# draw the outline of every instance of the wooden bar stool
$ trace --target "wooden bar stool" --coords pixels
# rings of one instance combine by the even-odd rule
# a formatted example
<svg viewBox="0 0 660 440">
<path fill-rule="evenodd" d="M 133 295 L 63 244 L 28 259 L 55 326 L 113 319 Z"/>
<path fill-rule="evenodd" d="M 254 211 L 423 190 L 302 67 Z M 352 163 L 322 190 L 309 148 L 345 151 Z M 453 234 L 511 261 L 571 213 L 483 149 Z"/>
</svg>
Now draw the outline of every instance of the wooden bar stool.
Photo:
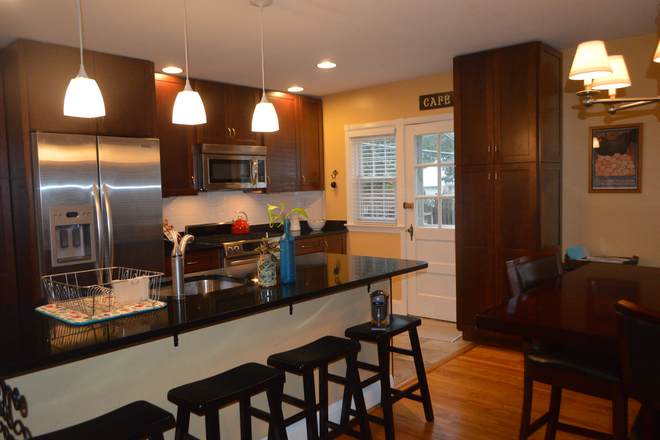
<svg viewBox="0 0 660 440">
<path fill-rule="evenodd" d="M 285 423 L 286 427 L 304 418 L 306 422 L 307 436 L 308 440 L 314 440 L 332 438 L 344 433 L 367 440 L 371 440 L 371 433 L 367 417 L 366 408 L 362 392 L 357 364 L 357 353 L 362 349 L 359 342 L 332 336 L 326 336 L 304 346 L 285 352 L 274 354 L 269 357 L 267 363 L 272 366 L 303 377 L 304 400 L 286 394 L 282 394 L 282 401 L 302 409 L 303 410 L 286 419 Z M 345 390 L 350 388 L 351 392 L 355 397 L 356 409 L 354 418 L 349 420 L 348 408 L 343 407 L 340 425 L 328 420 L 328 382 L 338 383 L 344 385 Z M 346 359 L 346 377 L 337 376 L 328 372 L 328 364 L 342 359 Z M 315 389 L 314 370 L 319 368 L 319 400 L 317 404 Z M 359 433 L 352 428 L 360 426 Z M 320 425 L 316 422 L 318 411 Z"/>
<path fill-rule="evenodd" d="M 141 440 L 147 438 L 151 440 L 163 440 L 163 432 L 175 427 L 175 420 L 172 414 L 146 401 L 136 401 L 103 415 L 88 421 L 50 433 L 32 437 L 36 440 L 78 440 L 83 439 L 106 440 Z"/>
<path fill-rule="evenodd" d="M 378 365 L 358 361 L 358 368 L 377 373 L 361 382 L 363 388 L 380 380 L 381 390 L 381 406 L 383 410 L 383 418 L 370 414 L 368 416 L 370 421 L 383 425 L 385 429 L 386 440 L 395 440 L 392 404 L 403 398 L 412 399 L 423 403 L 426 420 L 430 422 L 434 420 L 433 412 L 417 329 L 421 322 L 420 318 L 390 314 L 390 323 L 385 331 L 373 332 L 371 328 L 371 322 L 364 323 L 350 328 L 345 331 L 345 336 L 353 340 L 370 342 L 377 344 L 378 356 Z M 413 357 L 418 382 L 402 390 L 390 387 L 390 353 L 397 353 Z M 408 332 L 412 350 L 392 346 L 391 342 L 393 337 L 404 332 Z M 419 389 L 421 395 L 412 394 Z M 350 400 L 350 395 L 344 397 Z"/>
<path fill-rule="evenodd" d="M 177 387 L 168 392 L 168 400 L 178 406 L 175 439 L 182 440 L 192 438 L 188 433 L 191 413 L 205 417 L 206 440 L 220 440 L 219 409 L 232 403 L 239 402 L 241 439 L 247 439 L 252 438 L 251 424 L 251 415 L 270 423 L 269 434 L 273 434 L 276 440 L 287 440 L 281 405 L 281 397 L 285 380 L 285 372 L 256 363 L 248 363 L 211 377 Z M 251 406 L 251 396 L 265 391 L 267 393 L 269 413 Z"/>
</svg>

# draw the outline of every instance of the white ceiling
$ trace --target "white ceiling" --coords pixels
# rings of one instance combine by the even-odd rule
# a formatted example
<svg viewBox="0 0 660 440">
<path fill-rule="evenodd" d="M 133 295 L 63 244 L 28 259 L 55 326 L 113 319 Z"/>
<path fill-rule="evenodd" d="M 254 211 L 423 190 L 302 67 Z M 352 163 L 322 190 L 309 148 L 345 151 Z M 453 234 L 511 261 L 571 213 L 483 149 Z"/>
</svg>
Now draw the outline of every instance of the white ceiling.
<svg viewBox="0 0 660 440">
<path fill-rule="evenodd" d="M 296 0 L 274 0 L 274 4 L 263 10 L 266 60 L 266 89 L 283 90 L 293 85 L 303 85 L 305 94 L 321 96 L 451 71 L 453 56 L 534 40 L 541 40 L 560 50 L 575 46 L 582 41 L 596 39 L 608 41 L 654 33 L 658 30 L 658 0 Z M 156 71 L 170 64 L 184 65 L 183 22 L 183 0 L 83 0 L 85 48 L 155 61 Z M 187 0 L 191 77 L 261 87 L 259 32 L 259 9 L 250 5 L 247 0 Z M 18 37 L 78 47 L 77 0 L 0 0 L 0 48 Z M 317 62 L 333 60 L 339 67 L 329 70 L 316 69 Z"/>
</svg>

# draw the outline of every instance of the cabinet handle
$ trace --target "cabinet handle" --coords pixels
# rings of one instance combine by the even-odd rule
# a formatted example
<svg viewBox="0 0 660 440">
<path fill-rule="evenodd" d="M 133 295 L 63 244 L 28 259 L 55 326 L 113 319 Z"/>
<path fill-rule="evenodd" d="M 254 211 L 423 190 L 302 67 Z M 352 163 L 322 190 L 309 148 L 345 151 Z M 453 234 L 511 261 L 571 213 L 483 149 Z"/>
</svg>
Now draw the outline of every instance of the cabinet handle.
<svg viewBox="0 0 660 440">
<path fill-rule="evenodd" d="M 491 179 L 491 172 L 488 172 L 488 181 L 492 180 Z"/>
<path fill-rule="evenodd" d="M 311 246 L 307 245 L 301 245 L 301 249 L 309 248 Z"/>
<path fill-rule="evenodd" d="M 236 133 L 234 128 L 230 129 L 232 130 L 232 139 L 235 139 L 236 137 Z"/>
<path fill-rule="evenodd" d="M 491 150 L 492 144 L 488 144 L 487 152 L 489 156 L 491 154 Z"/>
<path fill-rule="evenodd" d="M 193 176 L 191 176 L 192 185 L 194 188 L 195 184 L 195 179 L 194 174 Z"/>
<path fill-rule="evenodd" d="M 228 133 L 228 138 L 232 139 L 231 138 L 231 128 L 229 127 L 227 127 Z"/>
<path fill-rule="evenodd" d="M 498 144 L 496 143 L 494 147 L 494 151 L 497 156 L 498 153 Z"/>
<path fill-rule="evenodd" d="M 266 176 L 268 184 L 269 182 L 270 184 L 270 179 L 271 181 L 270 176 Z"/>
<path fill-rule="evenodd" d="M 327 252 L 328 246 L 328 245 L 327 241 L 324 240 L 324 248 Z"/>
<path fill-rule="evenodd" d="M 498 174 L 499 173 L 495 172 L 495 180 L 498 180 Z"/>
<path fill-rule="evenodd" d="M 303 174 L 302 177 L 303 184 L 305 184 L 306 180 L 305 176 Z"/>
</svg>

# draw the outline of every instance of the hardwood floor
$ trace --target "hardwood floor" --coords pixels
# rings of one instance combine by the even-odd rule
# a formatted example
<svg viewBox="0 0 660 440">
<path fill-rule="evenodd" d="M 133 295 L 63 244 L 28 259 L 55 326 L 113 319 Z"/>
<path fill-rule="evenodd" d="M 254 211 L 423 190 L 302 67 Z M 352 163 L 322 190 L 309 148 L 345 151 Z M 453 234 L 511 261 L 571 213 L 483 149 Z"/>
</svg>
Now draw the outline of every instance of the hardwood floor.
<svg viewBox="0 0 660 440">
<path fill-rule="evenodd" d="M 435 422 L 426 422 L 421 404 L 405 398 L 394 405 L 396 440 L 424 439 L 471 440 L 488 440 L 517 439 L 519 427 L 523 392 L 523 362 L 522 353 L 483 346 L 477 346 L 427 373 L 435 415 Z M 611 405 L 609 401 L 590 397 L 564 390 L 562 401 L 560 420 L 611 433 Z M 548 409 L 550 387 L 535 383 L 532 418 L 536 418 Z M 631 425 L 639 409 L 639 403 L 629 400 L 629 420 Z M 371 424 L 374 440 L 384 439 L 384 431 L 380 425 Z M 559 431 L 556 440 L 585 439 L 579 436 Z M 529 439 L 543 439 L 545 434 L 544 426 Z M 382 416 L 382 411 L 378 408 L 373 412 Z M 351 439 L 347 435 L 339 439 Z"/>
</svg>

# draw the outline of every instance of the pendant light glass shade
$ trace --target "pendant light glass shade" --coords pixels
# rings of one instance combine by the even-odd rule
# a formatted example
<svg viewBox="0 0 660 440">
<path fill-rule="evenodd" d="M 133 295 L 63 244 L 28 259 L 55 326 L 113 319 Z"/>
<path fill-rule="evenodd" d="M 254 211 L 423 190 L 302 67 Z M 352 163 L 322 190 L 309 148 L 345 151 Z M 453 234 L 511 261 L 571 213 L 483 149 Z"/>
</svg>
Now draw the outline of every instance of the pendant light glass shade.
<svg viewBox="0 0 660 440">
<path fill-rule="evenodd" d="M 188 80 L 187 79 L 185 89 L 178 94 L 174 104 L 172 120 L 174 124 L 193 125 L 203 124 L 207 122 L 204 105 L 198 92 L 193 91 Z"/>
<path fill-rule="evenodd" d="M 612 70 L 609 63 L 604 41 L 589 41 L 579 44 L 571 68 L 569 75 L 569 79 L 574 80 L 589 80 L 605 76 L 612 74 Z"/>
<path fill-rule="evenodd" d="M 198 92 L 195 92 L 190 85 L 189 78 L 187 30 L 186 1 L 184 0 L 184 36 L 185 48 L 186 70 L 186 84 L 183 91 L 178 93 L 173 109 L 172 120 L 173 124 L 192 125 L 204 124 L 207 122 L 205 110 L 201 97 Z"/>
<path fill-rule="evenodd" d="M 265 95 L 263 95 L 261 102 L 257 104 L 253 115 L 252 124 L 252 132 L 273 132 L 279 130 L 279 124 L 277 115 L 274 107 L 272 103 L 268 102 Z"/>
<path fill-rule="evenodd" d="M 660 40 L 656 49 L 656 51 L 653 58 L 653 61 L 657 63 L 660 63 Z"/>
<path fill-rule="evenodd" d="M 80 56 L 81 60 L 80 69 L 77 77 L 73 78 L 70 82 L 65 95 L 63 110 L 65 116 L 88 118 L 101 117 L 106 115 L 105 110 L 104 101 L 100 90 L 95 80 L 88 77 L 84 68 L 83 59 L 82 17 L 81 1 L 78 0 L 79 20 Z"/>
<path fill-rule="evenodd" d="M 265 92 L 265 79 L 264 56 L 263 20 L 263 7 L 268 6 L 272 4 L 272 0 L 249 0 L 250 4 L 260 7 L 261 50 L 262 89 L 262 99 L 257 105 L 254 112 L 252 122 L 252 132 L 273 132 L 279 130 L 279 124 L 276 112 L 273 104 L 268 102 Z"/>
<path fill-rule="evenodd" d="M 96 81 L 88 77 L 82 63 L 77 77 L 71 79 L 65 95 L 64 104 L 64 115 L 68 116 L 86 118 L 101 117 L 106 116 L 103 97 Z"/>
<path fill-rule="evenodd" d="M 593 80 L 592 88 L 598 90 L 610 90 L 609 94 L 612 95 L 616 93 L 615 90 L 621 88 L 629 87 L 631 83 L 626 65 L 622 55 L 615 55 L 608 57 L 613 73 L 610 75 L 599 78 Z"/>
</svg>

